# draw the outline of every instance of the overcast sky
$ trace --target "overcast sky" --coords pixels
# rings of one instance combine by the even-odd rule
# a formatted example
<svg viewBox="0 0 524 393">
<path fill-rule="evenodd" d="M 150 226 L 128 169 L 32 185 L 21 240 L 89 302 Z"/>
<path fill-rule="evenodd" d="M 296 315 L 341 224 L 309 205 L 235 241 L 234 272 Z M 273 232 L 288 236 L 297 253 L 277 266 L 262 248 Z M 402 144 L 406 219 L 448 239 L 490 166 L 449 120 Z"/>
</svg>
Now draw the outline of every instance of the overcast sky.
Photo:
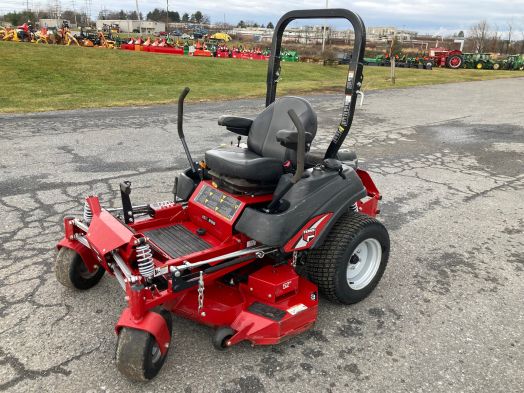
<svg viewBox="0 0 524 393">
<path fill-rule="evenodd" d="M 473 23 L 486 18 L 491 25 L 497 25 L 499 31 L 507 31 L 507 22 L 511 20 L 519 33 L 524 30 L 524 0 L 491 1 L 487 0 L 359 0 L 351 1 L 329 0 L 329 8 L 348 8 L 360 14 L 367 26 L 393 26 L 425 32 L 468 30 Z M 241 19 L 267 24 L 271 20 L 274 24 L 282 14 L 292 9 L 319 8 L 325 7 L 325 0 L 316 1 L 310 0 L 301 1 L 295 0 L 207 0 L 190 2 L 171 0 L 168 7 L 172 10 L 191 13 L 198 9 L 211 17 L 212 22 L 224 21 L 235 24 Z M 61 0 L 62 9 L 71 8 L 74 3 L 77 10 L 85 6 L 86 2 L 91 1 L 91 10 L 94 17 L 101 8 L 133 10 L 135 6 L 135 0 Z M 145 14 L 155 8 L 165 8 L 166 0 L 139 0 L 140 11 Z M 10 9 L 25 9 L 26 0 L 0 0 L 0 13 Z M 29 5 L 45 8 L 56 0 L 29 0 Z"/>
</svg>

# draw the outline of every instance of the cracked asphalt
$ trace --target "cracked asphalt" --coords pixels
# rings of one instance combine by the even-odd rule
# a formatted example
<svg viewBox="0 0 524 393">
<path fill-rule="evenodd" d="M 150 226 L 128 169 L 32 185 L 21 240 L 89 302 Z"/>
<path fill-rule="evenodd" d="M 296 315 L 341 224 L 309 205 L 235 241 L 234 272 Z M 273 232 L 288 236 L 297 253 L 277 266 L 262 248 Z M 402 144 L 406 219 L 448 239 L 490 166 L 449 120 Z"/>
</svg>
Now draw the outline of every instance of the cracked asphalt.
<svg viewBox="0 0 524 393">
<path fill-rule="evenodd" d="M 390 232 L 392 248 L 388 270 L 371 297 L 351 307 L 320 301 L 318 321 L 313 330 L 274 347 L 254 347 L 244 343 L 220 353 L 211 348 L 211 330 L 176 317 L 171 352 L 159 376 L 148 384 L 131 384 L 117 372 L 114 360 L 116 338 L 113 328 L 126 301 L 117 282 L 106 275 L 98 286 L 87 292 L 72 291 L 58 285 L 53 272 L 54 246 L 62 234 L 61 222 L 63 215 L 80 212 L 83 196 L 96 192 L 107 206 L 119 206 L 118 183 L 124 179 L 133 181 L 132 200 L 137 203 L 169 200 L 174 177 L 186 164 L 176 133 L 176 107 L 168 106 L 108 109 L 0 116 L 0 391 L 19 392 L 272 392 L 283 391 L 304 392 L 518 392 L 524 387 L 524 302 L 524 106 L 522 102 L 523 78 L 372 92 L 366 95 L 364 106 L 357 109 L 351 136 L 345 146 L 358 152 L 361 167 L 370 171 L 383 195 L 381 218 Z M 262 99 L 188 105 L 186 109 L 186 136 L 194 156 L 199 158 L 206 149 L 235 140 L 235 136 L 217 126 L 216 118 L 223 113 L 253 116 L 263 107 Z M 313 146 L 325 149 L 339 120 L 343 97 L 334 94 L 309 97 L 319 116 L 320 128 Z"/>
</svg>

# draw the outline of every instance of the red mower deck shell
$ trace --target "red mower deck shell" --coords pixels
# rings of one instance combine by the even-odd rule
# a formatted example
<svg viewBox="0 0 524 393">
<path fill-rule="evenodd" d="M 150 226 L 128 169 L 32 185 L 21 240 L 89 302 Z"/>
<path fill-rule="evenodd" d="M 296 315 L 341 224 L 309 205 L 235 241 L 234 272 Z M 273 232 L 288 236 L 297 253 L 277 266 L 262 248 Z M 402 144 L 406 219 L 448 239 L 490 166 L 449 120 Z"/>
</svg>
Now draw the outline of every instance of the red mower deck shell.
<svg viewBox="0 0 524 393">
<path fill-rule="evenodd" d="M 123 326 L 147 331 L 154 336 L 161 350 L 165 352 L 169 335 L 163 317 L 149 310 L 161 306 L 180 316 L 214 327 L 229 326 L 237 332 L 229 339 L 230 346 L 245 339 L 255 344 L 275 344 L 283 339 L 306 330 L 316 321 L 318 298 L 316 285 L 297 275 L 292 267 L 288 264 L 275 267 L 267 265 L 249 275 L 247 283 L 234 286 L 227 285 L 218 279 L 231 272 L 247 266 L 254 261 L 254 257 L 235 265 L 206 275 L 204 308 L 198 310 L 198 294 L 194 286 L 174 293 L 170 283 L 165 290 L 152 290 L 141 285 L 126 282 L 126 298 L 129 306 L 123 312 L 116 326 L 117 334 Z M 196 234 L 199 227 L 206 230 L 201 239 L 209 244 L 209 248 L 179 257 L 172 257 L 151 241 L 155 251 L 154 263 L 157 269 L 180 265 L 187 261 L 192 262 L 207 259 L 246 248 L 251 240 L 245 236 L 234 231 L 234 224 L 246 206 L 270 202 L 272 194 L 256 196 L 238 196 L 216 189 L 212 181 L 202 181 L 192 195 L 186 207 L 181 204 L 173 204 L 155 209 L 154 216 L 126 226 L 111 214 L 101 208 L 97 197 L 88 197 L 87 201 L 93 213 L 89 229 L 85 236 L 89 243 L 90 249 L 70 237 L 81 232 L 71 225 L 71 218 L 65 218 L 66 236 L 56 247 L 68 247 L 78 252 L 91 271 L 96 263 L 107 269 L 106 258 L 111 250 L 118 250 L 124 260 L 133 260 L 133 246 L 147 231 L 179 225 Z M 237 212 L 231 217 L 225 217 L 196 201 L 201 192 L 215 190 L 238 202 Z M 284 247 L 289 252 L 299 239 L 309 238 L 307 249 L 314 244 L 310 231 L 310 226 L 320 221 L 314 236 L 319 235 L 333 214 L 328 213 L 312 218 Z M 363 213 L 375 215 L 379 196 L 378 191 L 366 171 L 356 170 L 367 190 L 369 199 L 359 205 Z M 282 312 L 279 320 L 273 320 L 249 311 L 254 303 L 262 303 Z"/>
</svg>

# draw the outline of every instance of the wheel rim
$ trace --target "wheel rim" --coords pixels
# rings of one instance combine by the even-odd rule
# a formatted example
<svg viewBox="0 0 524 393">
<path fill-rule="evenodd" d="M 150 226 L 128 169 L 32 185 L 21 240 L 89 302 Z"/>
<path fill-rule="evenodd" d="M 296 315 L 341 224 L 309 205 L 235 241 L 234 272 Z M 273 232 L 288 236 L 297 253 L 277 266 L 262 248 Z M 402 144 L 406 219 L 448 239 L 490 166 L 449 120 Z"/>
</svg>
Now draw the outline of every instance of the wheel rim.
<svg viewBox="0 0 524 393">
<path fill-rule="evenodd" d="M 382 249 L 380 243 L 375 238 L 370 238 L 361 242 L 355 249 L 348 262 L 346 276 L 349 287 L 354 290 L 359 290 L 365 288 L 374 278 L 379 268 L 382 257 Z"/>
<path fill-rule="evenodd" d="M 450 65 L 453 67 L 459 67 L 461 62 L 460 58 L 456 57 L 452 57 L 450 60 Z"/>
<path fill-rule="evenodd" d="M 151 349 L 151 359 L 153 364 L 157 363 L 160 359 L 162 355 L 159 347 L 157 343 L 155 342 Z"/>
<path fill-rule="evenodd" d="M 86 280 L 88 280 L 94 277 L 98 272 L 99 267 L 98 266 L 94 266 L 92 272 L 89 271 L 83 261 L 81 261 L 78 265 L 77 271 L 80 277 Z"/>
</svg>

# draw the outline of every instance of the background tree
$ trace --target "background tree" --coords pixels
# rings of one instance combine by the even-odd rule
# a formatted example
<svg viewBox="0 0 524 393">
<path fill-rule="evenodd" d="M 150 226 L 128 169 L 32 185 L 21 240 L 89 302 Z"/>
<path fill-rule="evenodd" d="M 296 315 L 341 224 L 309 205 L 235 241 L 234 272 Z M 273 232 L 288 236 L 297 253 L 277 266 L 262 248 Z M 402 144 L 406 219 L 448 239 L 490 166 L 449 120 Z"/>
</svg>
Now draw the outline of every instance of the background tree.
<svg viewBox="0 0 524 393">
<path fill-rule="evenodd" d="M 507 25 L 508 37 L 506 48 L 506 54 L 508 54 L 512 53 L 511 49 L 512 43 L 512 34 L 514 26 L 513 19 L 507 21 Z"/>
<path fill-rule="evenodd" d="M 184 13 L 182 17 L 182 22 L 189 22 L 189 15 L 188 13 Z"/>
<path fill-rule="evenodd" d="M 22 11 L 20 12 L 11 12 L 4 15 L 4 20 L 14 26 L 17 26 L 27 22 L 29 20 L 31 20 L 34 26 L 36 16 L 33 12 L 27 11 Z"/>
<path fill-rule="evenodd" d="M 193 14 L 194 20 L 195 22 L 201 24 L 203 20 L 203 16 L 204 17 L 201 11 L 197 11 Z"/>
<path fill-rule="evenodd" d="M 472 26 L 469 35 L 473 41 L 475 48 L 476 53 L 482 53 L 485 49 L 486 44 L 489 37 L 490 31 L 490 26 L 486 20 L 483 20 Z"/>
<path fill-rule="evenodd" d="M 242 20 L 241 19 L 237 25 L 237 27 L 241 28 L 245 28 L 246 26 L 245 22 Z"/>
<path fill-rule="evenodd" d="M 169 18 L 172 22 L 179 23 L 181 21 L 180 14 L 178 12 L 174 11 L 169 11 Z"/>
<path fill-rule="evenodd" d="M 397 55 L 400 55 L 402 51 L 402 45 L 397 36 L 394 36 L 393 40 L 390 47 L 390 57 L 393 57 Z"/>
<path fill-rule="evenodd" d="M 274 29 L 274 24 L 273 26 L 272 22 L 270 22 L 267 24 L 267 28 Z"/>
</svg>

